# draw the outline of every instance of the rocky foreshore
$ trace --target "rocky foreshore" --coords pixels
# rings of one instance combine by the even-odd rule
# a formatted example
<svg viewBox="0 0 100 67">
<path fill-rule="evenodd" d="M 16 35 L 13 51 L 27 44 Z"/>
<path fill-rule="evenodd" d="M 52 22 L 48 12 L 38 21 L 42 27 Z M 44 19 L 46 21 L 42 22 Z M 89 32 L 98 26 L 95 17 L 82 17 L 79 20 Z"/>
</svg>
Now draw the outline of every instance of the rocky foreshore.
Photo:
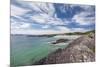
<svg viewBox="0 0 100 67">
<path fill-rule="evenodd" d="M 94 62 L 95 60 L 95 34 L 93 33 L 89 33 L 91 34 L 85 35 L 76 39 L 72 42 L 65 48 L 63 49 L 59 49 L 54 52 L 50 54 L 46 57 L 34 63 L 34 65 L 50 64 L 54 64 L 65 63 L 70 63 L 85 62 Z"/>
<path fill-rule="evenodd" d="M 59 39 L 53 42 L 50 43 L 53 44 L 64 43 L 70 40 L 67 39 Z"/>
</svg>

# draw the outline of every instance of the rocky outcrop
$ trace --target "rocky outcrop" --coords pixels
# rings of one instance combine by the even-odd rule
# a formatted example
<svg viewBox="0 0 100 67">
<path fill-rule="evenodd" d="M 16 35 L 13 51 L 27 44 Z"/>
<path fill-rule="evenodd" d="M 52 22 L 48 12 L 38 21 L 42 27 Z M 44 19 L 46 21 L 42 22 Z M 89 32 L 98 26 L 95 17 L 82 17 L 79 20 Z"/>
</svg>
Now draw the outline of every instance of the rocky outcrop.
<svg viewBox="0 0 100 67">
<path fill-rule="evenodd" d="M 64 43 L 70 40 L 67 39 L 59 39 L 54 42 L 51 42 L 51 44 L 53 44 Z"/>
<path fill-rule="evenodd" d="M 82 37 L 78 38 L 71 43 L 65 48 L 63 49 L 59 49 L 54 52 L 50 54 L 46 57 L 35 63 L 33 63 L 37 65 L 44 64 L 53 64 L 66 63 L 70 63 L 85 62 L 94 62 L 95 60 L 95 37 L 93 33 L 88 35 L 83 35 Z"/>
</svg>

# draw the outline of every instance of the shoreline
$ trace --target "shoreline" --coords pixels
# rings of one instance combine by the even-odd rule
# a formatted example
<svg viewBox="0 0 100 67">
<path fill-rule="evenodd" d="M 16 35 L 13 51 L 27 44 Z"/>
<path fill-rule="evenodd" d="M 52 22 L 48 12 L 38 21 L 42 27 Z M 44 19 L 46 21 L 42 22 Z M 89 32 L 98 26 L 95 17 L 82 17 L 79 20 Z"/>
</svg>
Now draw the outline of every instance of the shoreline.
<svg viewBox="0 0 100 67">
<path fill-rule="evenodd" d="M 94 34 L 86 35 L 82 36 L 76 39 L 72 42 L 66 47 L 62 49 L 60 49 L 60 48 L 53 52 L 49 54 L 47 54 L 49 55 L 45 57 L 38 61 L 32 64 L 34 65 L 38 65 L 51 64 L 67 63 L 71 63 L 82 62 L 94 62 L 95 60 L 95 34 L 93 33 Z"/>
</svg>

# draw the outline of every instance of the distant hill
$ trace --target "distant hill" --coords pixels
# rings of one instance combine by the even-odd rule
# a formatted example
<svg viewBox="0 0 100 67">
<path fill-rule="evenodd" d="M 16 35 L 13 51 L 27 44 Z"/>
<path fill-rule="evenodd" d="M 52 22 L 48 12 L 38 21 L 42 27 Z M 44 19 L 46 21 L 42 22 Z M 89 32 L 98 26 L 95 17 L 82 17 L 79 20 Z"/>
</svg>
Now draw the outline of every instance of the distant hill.
<svg viewBox="0 0 100 67">
<path fill-rule="evenodd" d="M 78 32 L 68 33 L 64 33 L 67 35 L 82 35 L 91 33 L 95 33 L 95 30 L 90 30 L 92 31 L 82 32 Z"/>
<path fill-rule="evenodd" d="M 73 32 L 69 33 L 57 34 L 49 34 L 39 35 L 35 35 L 23 34 L 10 34 L 13 35 L 14 37 L 14 35 L 18 36 L 22 36 L 35 37 L 52 37 L 58 35 L 81 35 L 88 34 L 92 32 L 93 33 L 95 33 L 95 30 L 91 30 L 93 31 L 81 32 Z"/>
</svg>

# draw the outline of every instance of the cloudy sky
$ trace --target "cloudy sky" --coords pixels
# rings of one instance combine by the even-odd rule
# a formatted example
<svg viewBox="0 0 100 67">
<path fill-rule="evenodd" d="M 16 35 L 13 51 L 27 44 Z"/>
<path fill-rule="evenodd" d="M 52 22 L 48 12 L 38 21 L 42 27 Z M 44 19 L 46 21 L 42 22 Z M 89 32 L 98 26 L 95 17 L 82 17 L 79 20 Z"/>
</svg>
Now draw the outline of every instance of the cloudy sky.
<svg viewBox="0 0 100 67">
<path fill-rule="evenodd" d="M 15 0 L 11 0 L 11 34 L 31 34 L 35 35 L 46 34 L 53 34 L 60 33 L 77 32 L 83 32 L 91 30 L 94 30 L 95 26 L 95 6 L 91 5 L 85 5 L 69 4 L 53 3 L 37 2 L 27 2 Z"/>
</svg>

